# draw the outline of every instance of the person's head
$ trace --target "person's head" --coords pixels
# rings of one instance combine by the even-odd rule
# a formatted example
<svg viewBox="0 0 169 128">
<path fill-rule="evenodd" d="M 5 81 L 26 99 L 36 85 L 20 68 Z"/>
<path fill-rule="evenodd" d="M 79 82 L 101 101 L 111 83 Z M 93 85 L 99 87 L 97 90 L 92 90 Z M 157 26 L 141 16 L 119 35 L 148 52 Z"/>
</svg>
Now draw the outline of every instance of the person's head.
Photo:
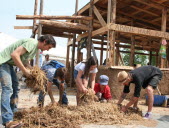
<svg viewBox="0 0 169 128">
<path fill-rule="evenodd" d="M 54 38 L 52 38 L 54 37 L 48 34 L 43 36 L 42 36 L 37 40 L 39 41 L 38 45 L 38 49 L 40 49 L 42 51 L 47 50 L 47 51 L 52 48 L 55 48 L 56 46 L 56 42 Z"/>
<path fill-rule="evenodd" d="M 119 72 L 117 76 L 118 82 L 122 84 L 123 85 L 127 85 L 127 87 L 132 80 L 132 78 L 130 74 L 125 71 L 120 71 L 122 72 Z"/>
<path fill-rule="evenodd" d="M 101 75 L 99 78 L 99 83 L 101 87 L 102 88 L 104 88 L 107 84 L 108 86 L 109 77 L 105 75 Z"/>
<path fill-rule="evenodd" d="M 54 79 L 58 79 L 60 81 L 64 81 L 66 77 L 67 71 L 68 70 L 64 67 L 62 68 L 58 68 L 55 73 L 54 75 Z"/>
<path fill-rule="evenodd" d="M 45 56 L 45 60 L 49 61 L 47 60 L 49 60 L 49 55 L 47 53 Z"/>
<path fill-rule="evenodd" d="M 97 59 L 96 60 L 93 56 L 89 58 L 85 64 L 84 77 L 88 77 L 90 71 L 91 71 L 96 68 L 98 64 L 98 60 Z"/>
</svg>

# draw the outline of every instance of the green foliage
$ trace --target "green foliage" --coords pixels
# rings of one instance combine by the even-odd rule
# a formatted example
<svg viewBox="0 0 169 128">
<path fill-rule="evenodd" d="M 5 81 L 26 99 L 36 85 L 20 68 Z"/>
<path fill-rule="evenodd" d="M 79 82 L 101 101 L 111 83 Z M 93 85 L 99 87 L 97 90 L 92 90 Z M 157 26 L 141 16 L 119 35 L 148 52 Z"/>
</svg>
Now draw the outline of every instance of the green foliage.
<svg viewBox="0 0 169 128">
<path fill-rule="evenodd" d="M 141 64 L 142 66 L 147 65 L 147 64 L 149 61 L 149 56 L 147 55 L 143 55 L 135 54 L 134 64 Z M 125 65 L 128 66 L 129 66 L 130 57 L 130 53 L 122 53 L 122 57 Z M 145 53 L 149 53 L 146 51 L 142 51 L 144 50 L 140 51 L 137 50 L 136 52 Z M 155 60 L 153 57 L 152 61 L 153 59 L 153 66 L 155 63 L 154 59 Z M 130 49 L 125 49 L 125 51 L 130 51 Z"/>
</svg>

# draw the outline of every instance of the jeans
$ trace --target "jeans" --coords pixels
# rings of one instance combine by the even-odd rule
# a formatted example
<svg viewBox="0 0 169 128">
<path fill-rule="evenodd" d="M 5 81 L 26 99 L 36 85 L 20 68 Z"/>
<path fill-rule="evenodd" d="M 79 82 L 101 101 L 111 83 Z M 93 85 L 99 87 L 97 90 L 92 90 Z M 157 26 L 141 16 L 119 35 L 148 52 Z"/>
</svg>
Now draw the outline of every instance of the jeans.
<svg viewBox="0 0 169 128">
<path fill-rule="evenodd" d="M 0 82 L 2 87 L 1 100 L 1 107 L 2 121 L 4 125 L 6 123 L 13 120 L 13 113 L 17 111 L 18 98 L 18 94 L 20 90 L 17 76 L 13 68 L 14 67 L 8 64 L 3 64 L 1 65 L 0 66 Z"/>
<path fill-rule="evenodd" d="M 39 94 L 38 101 L 38 103 L 42 104 L 43 107 L 44 103 L 45 94 L 42 90 Z M 66 90 L 64 89 L 63 95 L 62 98 L 62 104 L 66 104 L 67 106 L 68 102 L 67 95 L 66 94 Z M 59 83 L 57 79 L 56 79 L 54 81 L 53 79 L 53 83 L 58 87 L 59 90 Z M 66 88 L 66 84 L 65 83 L 64 88 L 65 88 Z"/>
</svg>

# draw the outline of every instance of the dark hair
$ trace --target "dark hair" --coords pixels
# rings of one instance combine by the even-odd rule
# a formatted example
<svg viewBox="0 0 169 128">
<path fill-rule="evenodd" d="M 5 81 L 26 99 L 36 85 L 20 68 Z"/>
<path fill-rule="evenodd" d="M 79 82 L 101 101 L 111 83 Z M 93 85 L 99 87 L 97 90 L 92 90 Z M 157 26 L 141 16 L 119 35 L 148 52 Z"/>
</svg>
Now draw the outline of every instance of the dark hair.
<svg viewBox="0 0 169 128">
<path fill-rule="evenodd" d="M 84 76 L 86 79 L 89 75 L 89 70 L 91 66 L 98 65 L 98 61 L 99 60 L 95 59 L 93 56 L 89 58 L 85 63 Z"/>
<path fill-rule="evenodd" d="M 37 40 L 41 42 L 47 41 L 46 42 L 47 46 L 48 44 L 52 44 L 54 48 L 55 46 L 56 48 L 56 42 L 52 35 L 47 34 L 47 35 L 42 36 Z"/>
<path fill-rule="evenodd" d="M 58 77 L 62 80 L 66 80 L 65 79 L 67 72 L 67 68 L 63 67 L 64 68 L 59 68 L 55 71 L 54 78 L 57 77 Z"/>
<path fill-rule="evenodd" d="M 46 53 L 45 58 L 48 56 L 49 58 L 49 54 L 47 54 Z"/>
</svg>

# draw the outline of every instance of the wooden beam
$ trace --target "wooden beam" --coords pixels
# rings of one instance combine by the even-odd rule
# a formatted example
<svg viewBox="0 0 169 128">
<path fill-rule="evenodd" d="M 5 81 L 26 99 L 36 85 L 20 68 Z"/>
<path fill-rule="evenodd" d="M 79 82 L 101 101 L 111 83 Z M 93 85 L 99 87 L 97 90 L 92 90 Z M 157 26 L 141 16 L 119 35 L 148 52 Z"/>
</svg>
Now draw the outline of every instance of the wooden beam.
<svg viewBox="0 0 169 128">
<path fill-rule="evenodd" d="M 89 21 L 93 19 L 92 17 L 88 16 L 55 16 L 41 15 L 16 15 L 16 19 L 23 19 L 27 20 L 34 19 L 44 19 L 51 20 L 49 19 L 62 20 L 85 20 Z"/>
<path fill-rule="evenodd" d="M 149 29 L 146 29 L 135 27 L 123 25 L 111 23 L 109 24 L 108 25 L 108 29 L 113 30 L 120 32 L 129 33 L 139 35 L 149 36 L 163 38 L 169 39 L 169 33 L 167 32 L 158 31 Z"/>
<path fill-rule="evenodd" d="M 89 28 L 85 25 L 80 24 L 76 23 L 65 22 L 57 21 L 42 20 L 39 22 L 44 25 L 55 27 L 60 28 L 65 28 L 69 29 L 80 30 L 87 31 Z"/>
<path fill-rule="evenodd" d="M 84 12 L 90 8 L 90 2 L 78 11 L 78 15 L 82 14 Z M 97 3 L 99 0 L 93 0 L 93 4 Z"/>
<path fill-rule="evenodd" d="M 94 11 L 94 12 L 96 16 L 100 23 L 103 27 L 107 25 L 105 21 L 97 8 L 95 6 L 93 7 Z"/>
<path fill-rule="evenodd" d="M 108 32 L 108 29 L 106 25 L 105 27 L 103 27 L 92 32 L 92 37 L 97 35 L 105 33 L 107 30 Z M 88 35 L 87 31 L 86 33 L 80 34 L 79 35 L 77 38 L 77 41 L 79 41 L 83 38 L 88 36 Z"/>
<path fill-rule="evenodd" d="M 146 13 L 154 16 L 159 16 L 157 17 L 161 16 L 156 14 L 157 13 L 153 13 L 144 9 L 136 7 L 136 6 L 131 5 L 130 7 L 135 8 L 133 9 L 139 10 Z"/>
<path fill-rule="evenodd" d="M 33 29 L 33 26 L 14 26 L 14 29 Z"/>
</svg>

